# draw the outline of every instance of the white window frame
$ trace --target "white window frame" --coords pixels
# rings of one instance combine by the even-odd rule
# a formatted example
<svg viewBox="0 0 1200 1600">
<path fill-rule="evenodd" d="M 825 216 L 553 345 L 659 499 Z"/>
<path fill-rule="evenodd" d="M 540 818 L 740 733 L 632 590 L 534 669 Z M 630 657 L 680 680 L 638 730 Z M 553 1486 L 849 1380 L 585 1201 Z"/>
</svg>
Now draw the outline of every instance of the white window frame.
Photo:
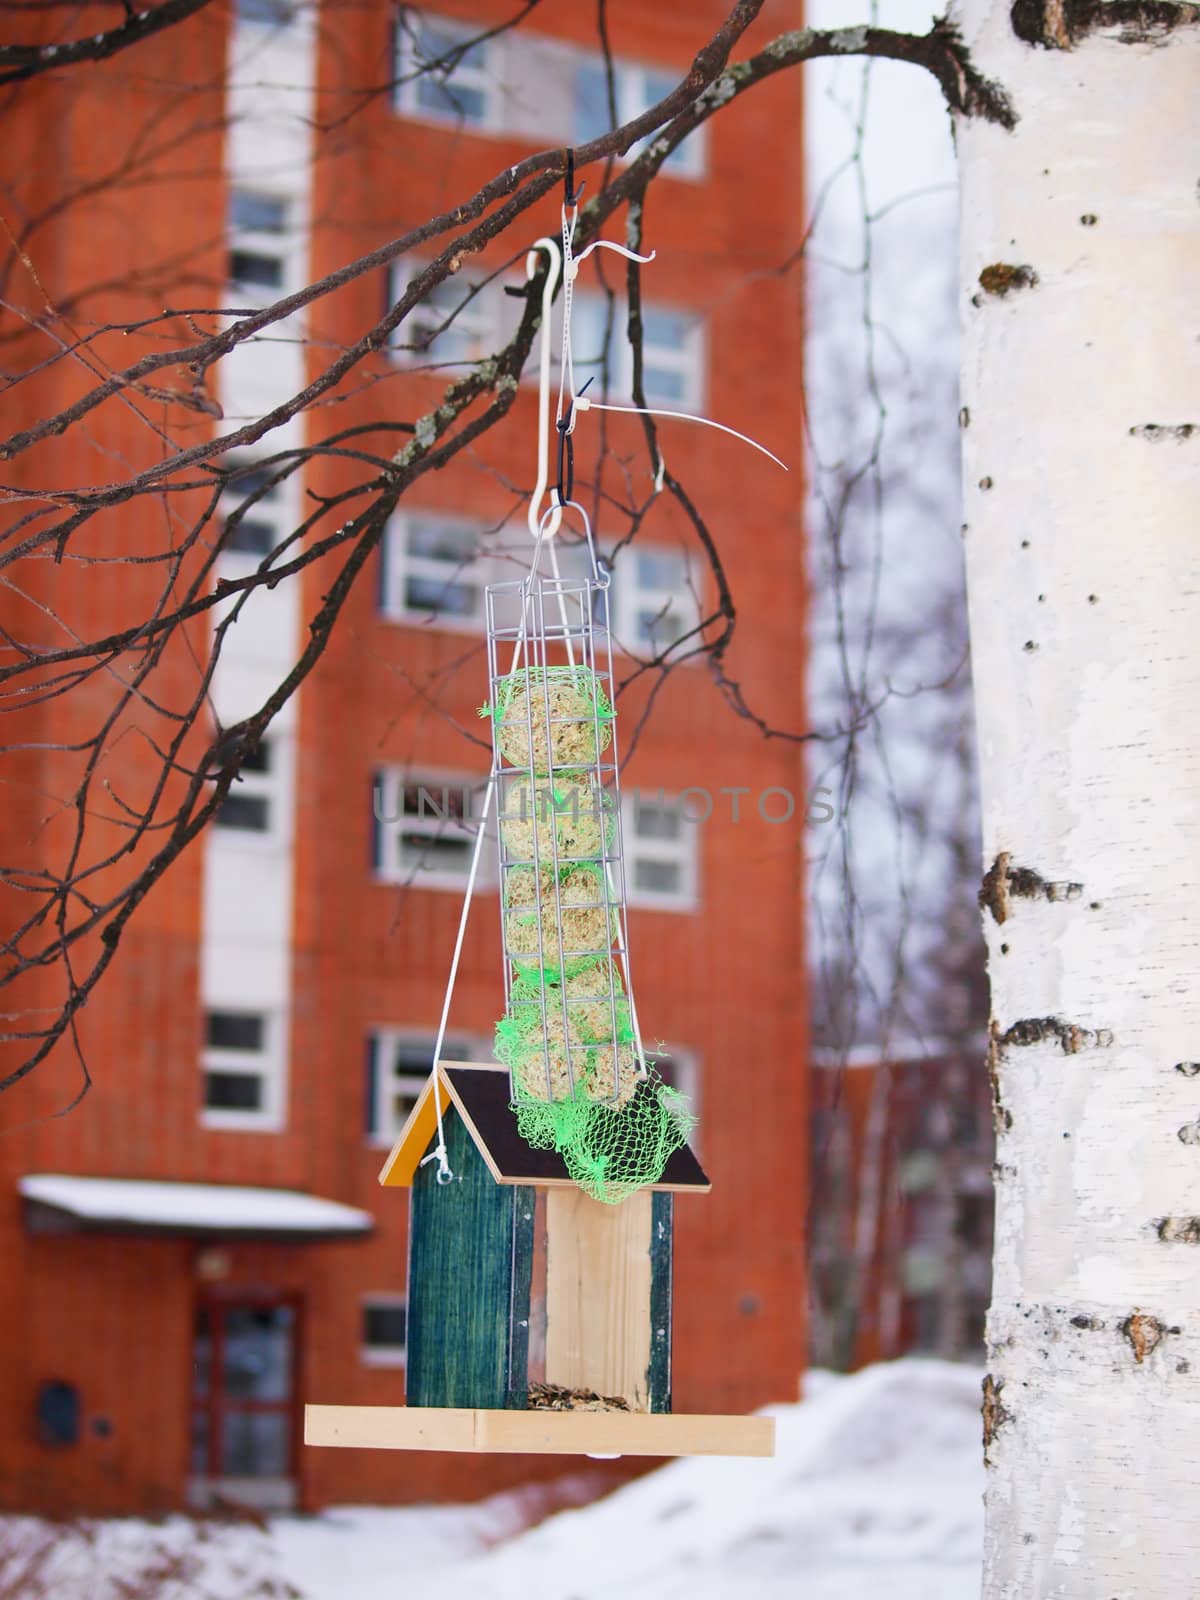
<svg viewBox="0 0 1200 1600">
<path fill-rule="evenodd" d="M 683 345 L 676 347 L 656 344 L 643 332 L 643 381 L 647 404 L 698 415 L 705 405 L 707 358 L 707 322 L 701 312 L 652 299 L 643 299 L 643 311 L 648 316 L 655 312 L 682 318 L 687 326 Z M 628 304 L 622 295 L 614 298 L 608 368 L 610 391 L 618 399 L 613 403 L 630 403 L 633 389 L 633 350 L 627 336 Z M 679 373 L 683 380 L 683 395 L 666 397 L 649 385 L 647 369 L 655 367 Z M 592 289 L 576 289 L 574 297 L 574 309 L 585 314 L 594 307 L 598 315 L 597 321 L 607 317 L 607 295 Z M 592 360 L 598 352 L 580 345 L 577 334 L 573 340 L 576 367 L 576 382 L 578 386 L 595 370 L 581 364 Z M 552 353 L 552 368 L 557 371 L 559 357 Z M 530 381 L 536 381 L 536 368 L 530 374 Z"/>
<path fill-rule="evenodd" d="M 226 270 L 227 292 L 234 304 L 270 304 L 286 296 L 299 286 L 296 214 L 296 202 L 293 196 L 263 188 L 231 182 L 229 189 L 230 205 L 236 193 L 252 194 L 282 206 L 284 220 L 280 230 L 271 230 L 235 227 L 231 219 L 228 226 Z M 242 283 L 236 279 L 231 269 L 234 251 L 243 251 L 277 261 L 280 266 L 280 283 L 277 287 Z"/>
<path fill-rule="evenodd" d="M 359 1350 L 361 1363 L 365 1366 L 379 1368 L 405 1368 L 407 1363 L 408 1295 L 395 1292 L 366 1292 L 360 1298 Z M 365 1314 L 368 1307 L 379 1307 L 383 1309 L 403 1308 L 405 1312 L 406 1330 L 404 1347 L 373 1347 L 365 1341 Z"/>
<path fill-rule="evenodd" d="M 646 82 L 651 74 L 659 74 L 671 80 L 672 86 L 686 75 L 687 69 L 659 67 L 652 64 L 625 59 L 613 62 L 615 96 L 618 127 L 628 123 L 663 98 L 663 94 L 650 92 Z M 662 175 L 693 181 L 703 180 L 707 175 L 707 124 L 701 124 L 665 160 L 660 169 Z M 661 128 L 636 144 L 618 160 L 626 164 L 637 158 L 663 132 Z M 593 53 L 582 53 L 576 59 L 576 70 L 584 68 L 604 74 L 604 59 Z M 577 126 L 572 133 L 577 143 L 582 143 L 585 131 Z"/>
<path fill-rule="evenodd" d="M 416 304 L 389 338 L 389 354 L 394 361 L 403 366 L 422 369 L 465 369 L 492 355 L 500 341 L 500 324 L 497 295 L 501 291 L 499 282 L 485 283 L 470 300 L 464 298 L 475 280 L 473 276 L 450 275 L 435 287 L 434 293 L 461 291 L 457 298 L 463 302 L 453 313 L 453 322 L 426 347 L 415 348 L 422 330 L 444 318 L 431 297 Z M 421 270 L 423 263 L 406 260 L 392 263 L 387 270 L 387 308 L 392 307 L 401 297 L 407 284 Z M 445 336 L 465 336 L 469 343 L 468 352 L 448 356 L 437 349 L 437 340 Z M 451 315 L 451 308 L 446 308 L 445 315 Z M 424 315 L 427 307 L 433 315 Z"/>
<path fill-rule="evenodd" d="M 368 1030 L 369 1046 L 373 1052 L 374 1074 L 374 1104 L 371 1108 L 372 1131 L 364 1136 L 369 1147 L 391 1149 L 404 1126 L 392 1113 L 394 1095 L 398 1092 L 411 1093 L 414 1100 L 424 1087 L 431 1068 L 437 1030 L 405 1026 L 375 1026 Z M 452 1059 L 467 1061 L 489 1061 L 493 1058 L 491 1041 L 474 1035 L 451 1033 L 446 1036 L 443 1048 L 457 1053 Z M 402 1072 L 381 1070 L 381 1061 L 386 1057 L 393 1060 L 397 1048 L 405 1048 L 422 1055 L 427 1064 L 422 1071 Z"/>
<path fill-rule="evenodd" d="M 428 9 L 401 7 L 396 19 L 393 58 L 396 86 L 393 96 L 393 109 L 406 118 L 459 130 L 493 135 L 503 131 L 501 88 L 499 80 L 500 59 L 493 40 L 483 39 L 477 47 L 484 53 L 482 66 L 460 61 L 447 79 L 433 79 L 446 84 L 450 96 L 456 88 L 481 94 L 483 110 L 479 119 L 470 118 L 451 106 L 444 111 L 420 103 L 419 94 L 422 77 L 413 35 L 414 25 L 423 22 L 442 30 L 457 43 L 473 40 L 488 29 L 483 23 L 473 25 Z"/>
<path fill-rule="evenodd" d="M 668 608 L 680 612 L 683 625 L 679 637 L 699 644 L 700 638 L 695 632 L 703 616 L 695 563 L 690 553 L 671 542 L 647 540 L 640 536 L 623 548 L 617 560 L 611 560 L 611 547 L 600 546 L 598 554 L 610 573 L 609 599 L 609 625 L 614 648 L 638 658 L 647 658 L 652 648 L 655 656 L 668 653 L 664 648 L 652 646 L 641 639 L 638 620 L 641 613 L 649 610 L 656 616 Z M 637 555 L 662 554 L 679 555 L 684 564 L 685 582 L 679 591 L 639 582 Z M 570 546 L 558 551 L 563 576 L 580 577 L 589 573 L 590 566 L 585 546 Z M 690 661 L 691 657 L 685 653 L 682 659 Z"/>
<path fill-rule="evenodd" d="M 206 1031 L 208 1014 L 225 1013 L 259 1016 L 263 1022 L 263 1048 L 257 1051 L 230 1049 L 208 1045 L 206 1036 L 201 1055 L 202 1083 L 200 1124 L 207 1129 L 236 1131 L 279 1132 L 285 1127 L 286 1059 L 283 1018 L 277 1010 L 246 1004 L 243 1000 L 215 1001 L 210 999 L 204 1004 L 203 1013 Z M 262 1083 L 261 1105 L 256 1109 L 213 1108 L 205 1100 L 206 1079 L 209 1072 L 220 1072 L 259 1078 Z"/>
<path fill-rule="evenodd" d="M 220 806 L 212 819 L 212 826 L 219 831 L 220 847 L 278 850 L 285 837 L 283 807 L 288 798 L 286 766 L 290 758 L 285 736 L 267 733 L 259 742 L 267 757 L 266 771 L 255 771 L 243 766 L 228 790 L 228 797 L 259 797 L 266 800 L 268 825 L 265 829 L 248 828 L 220 822 Z"/>
<path fill-rule="evenodd" d="M 637 539 L 625 548 L 619 560 L 613 565 L 610 595 L 610 623 L 615 637 L 626 652 L 639 656 L 664 655 L 681 640 L 688 640 L 685 650 L 701 640 L 694 632 L 702 618 L 702 607 L 698 596 L 694 564 L 688 553 L 666 543 L 656 544 Z M 638 555 L 654 555 L 660 551 L 680 556 L 684 566 L 684 582 L 680 591 L 646 583 L 640 581 Z M 657 616 L 666 612 L 679 613 L 682 625 L 678 637 L 670 646 L 656 644 L 641 637 L 640 618 L 645 611 Z"/>
<path fill-rule="evenodd" d="M 700 907 L 699 830 L 706 823 L 690 819 L 687 810 L 681 812 L 679 836 L 674 839 L 648 838 L 637 833 L 637 821 L 646 804 L 671 806 L 679 798 L 659 791 L 642 799 L 638 792 L 622 795 L 622 839 L 627 903 L 631 908 L 693 913 Z M 679 889 L 674 891 L 654 890 L 638 887 L 634 879 L 637 859 L 676 865 L 680 868 Z"/>
<path fill-rule="evenodd" d="M 496 578 L 496 562 L 491 556 L 477 553 L 473 559 L 455 565 L 409 551 L 409 540 L 414 523 L 439 522 L 454 530 L 474 533 L 478 543 L 489 530 L 486 525 L 468 517 L 415 508 L 407 512 L 397 512 L 388 520 L 381 555 L 380 611 L 386 620 L 412 626 L 475 634 L 484 630 L 486 623 L 484 587 Z M 406 599 L 407 580 L 414 577 L 443 583 L 448 587 L 461 583 L 474 586 L 477 596 L 475 609 L 468 615 L 409 606 Z"/>
<path fill-rule="evenodd" d="M 433 804 L 426 816 L 413 816 L 407 831 L 437 839 L 450 825 L 449 819 L 432 814 L 440 802 L 443 787 L 452 793 L 471 790 L 472 815 L 478 828 L 485 778 L 477 774 L 385 766 L 374 773 L 371 798 L 374 843 L 373 876 L 377 883 L 401 885 L 409 889 L 463 892 L 469 871 L 469 856 L 464 855 L 462 871 L 422 866 L 419 860 L 406 860 L 396 818 L 402 789 L 407 786 L 420 786 L 429 791 Z M 476 891 L 494 888 L 497 876 L 493 830 L 486 829 L 476 882 Z"/>
</svg>

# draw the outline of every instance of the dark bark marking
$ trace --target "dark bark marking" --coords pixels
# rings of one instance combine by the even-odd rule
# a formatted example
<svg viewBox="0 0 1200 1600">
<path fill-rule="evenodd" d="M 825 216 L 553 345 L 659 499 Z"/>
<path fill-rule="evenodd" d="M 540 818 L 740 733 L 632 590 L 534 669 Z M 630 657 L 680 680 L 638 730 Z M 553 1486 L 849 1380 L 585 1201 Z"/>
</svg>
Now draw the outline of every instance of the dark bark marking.
<svg viewBox="0 0 1200 1600">
<path fill-rule="evenodd" d="M 998 1037 L 998 1048 L 1001 1053 L 1011 1046 L 1027 1047 L 1053 1038 L 1057 1040 L 1065 1054 L 1079 1053 L 1086 1048 L 1106 1048 L 1112 1045 L 1114 1036 L 1110 1029 L 1089 1029 L 1052 1017 L 1023 1019 L 1015 1023 Z"/>
<path fill-rule="evenodd" d="M 1200 6 L 1175 0 L 1015 0 L 1009 13 L 1013 34 L 1029 45 L 1050 49 L 1070 49 L 1095 31 L 1119 29 L 1118 41 L 1126 44 L 1155 43 L 1175 29 L 1200 22 Z"/>
<path fill-rule="evenodd" d="M 1078 899 L 1082 892 L 1082 884 L 1063 880 L 1048 881 L 1032 868 L 1013 866 L 1010 852 L 1000 852 L 982 880 L 978 898 L 982 910 L 990 911 L 997 924 L 1003 924 L 1012 912 L 1012 898 L 1043 899 L 1054 902 Z"/>
<path fill-rule="evenodd" d="M 1174 1070 L 1187 1077 L 1193 1077 L 1200 1073 L 1200 1062 L 1194 1061 L 1183 1061 L 1175 1064 Z"/>
<path fill-rule="evenodd" d="M 1151 1225 L 1155 1228 L 1159 1241 L 1168 1243 L 1175 1242 L 1193 1245 L 1200 1244 L 1200 1217 L 1194 1216 L 1155 1218 Z"/>
<path fill-rule="evenodd" d="M 1200 432 L 1200 425 L 1189 423 L 1174 425 L 1162 425 L 1150 423 L 1130 427 L 1129 436 L 1140 437 L 1150 442 L 1160 442 L 1169 438 L 1179 442 L 1185 441 Z"/>
<path fill-rule="evenodd" d="M 1167 1334 L 1177 1334 L 1181 1331 L 1178 1326 L 1168 1327 L 1152 1315 L 1135 1311 L 1120 1324 L 1119 1331 L 1129 1342 L 1133 1350 L 1136 1363 L 1141 1365 Z"/>
<path fill-rule="evenodd" d="M 1000 1033 L 998 1025 L 993 1018 L 989 1025 L 989 1041 L 986 1062 L 991 1090 L 994 1129 L 998 1137 L 1011 1129 L 1013 1122 L 1011 1112 L 1003 1105 L 999 1079 L 999 1069 L 1001 1046 Z"/>
<path fill-rule="evenodd" d="M 979 274 L 978 282 L 986 293 L 1001 297 L 1013 290 L 1035 287 L 1039 280 L 1036 271 L 1028 264 L 994 263 L 985 267 Z"/>
<path fill-rule="evenodd" d="M 1012 1415 L 1002 1403 L 1001 1394 L 1005 1386 L 1003 1378 L 998 1380 L 988 1373 L 982 1381 L 982 1399 L 983 1443 L 985 1464 L 989 1465 L 988 1452 L 999 1430 L 1012 1420 Z"/>
<path fill-rule="evenodd" d="M 1081 1313 L 1070 1318 L 1071 1325 L 1079 1329 L 1091 1331 L 1102 1331 L 1105 1325 L 1103 1321 L 1097 1317 Z"/>
</svg>

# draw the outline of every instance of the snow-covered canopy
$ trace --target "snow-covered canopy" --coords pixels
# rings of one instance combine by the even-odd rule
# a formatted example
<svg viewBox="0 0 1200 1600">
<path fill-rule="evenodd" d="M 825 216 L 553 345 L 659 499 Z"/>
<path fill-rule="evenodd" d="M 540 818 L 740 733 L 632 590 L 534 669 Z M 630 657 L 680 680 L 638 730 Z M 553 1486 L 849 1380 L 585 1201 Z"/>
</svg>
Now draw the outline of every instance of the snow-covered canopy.
<svg viewBox="0 0 1200 1600">
<path fill-rule="evenodd" d="M 56 1174 L 29 1174 L 17 1180 L 23 1198 L 87 1229 L 115 1228 L 149 1230 L 172 1234 L 322 1237 L 364 1234 L 373 1228 L 373 1217 L 366 1211 L 303 1192 L 228 1185 L 85 1177 Z"/>
</svg>

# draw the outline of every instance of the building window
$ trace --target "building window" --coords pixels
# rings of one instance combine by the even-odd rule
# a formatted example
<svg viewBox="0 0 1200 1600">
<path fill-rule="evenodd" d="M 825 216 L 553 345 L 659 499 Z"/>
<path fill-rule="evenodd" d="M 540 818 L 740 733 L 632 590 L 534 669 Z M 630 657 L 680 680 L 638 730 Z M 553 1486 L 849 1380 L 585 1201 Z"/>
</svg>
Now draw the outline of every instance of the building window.
<svg viewBox="0 0 1200 1600">
<path fill-rule="evenodd" d="M 642 303 L 643 387 L 648 405 L 693 412 L 703 408 L 704 332 L 702 319 L 694 314 L 649 303 Z M 633 390 L 633 351 L 626 334 L 628 310 L 622 300 L 583 290 L 574 295 L 572 329 L 576 386 L 580 389 L 587 378 L 594 375 L 597 389 L 607 385 L 611 392 L 627 399 Z"/>
<path fill-rule="evenodd" d="M 289 205 L 286 199 L 255 191 L 234 188 L 230 192 L 228 206 L 228 248 L 227 277 L 234 293 L 264 301 L 285 291 L 288 286 L 289 230 Z"/>
<path fill-rule="evenodd" d="M 238 22 L 274 26 L 285 26 L 294 20 L 296 7 L 291 0 L 236 0 L 236 17 Z"/>
<path fill-rule="evenodd" d="M 698 906 L 698 829 L 703 823 L 690 817 L 678 800 L 662 793 L 651 795 L 638 791 L 622 799 L 622 832 L 628 904 L 653 909 L 692 911 Z"/>
<path fill-rule="evenodd" d="M 634 653 L 659 656 L 695 632 L 700 622 L 700 607 L 686 553 L 674 547 L 644 545 L 639 541 L 622 553 L 614 568 L 610 594 L 610 623 L 620 643 Z"/>
<path fill-rule="evenodd" d="M 605 63 L 601 60 L 590 56 L 580 60 L 576 67 L 574 86 L 574 142 L 581 145 L 629 122 L 666 97 L 678 84 L 686 72 L 659 69 L 635 63 L 614 63 L 615 124 L 610 111 Z M 705 172 L 705 128 L 694 132 L 665 159 L 661 171 L 680 177 L 700 178 Z M 657 132 L 633 145 L 623 160 L 634 160 L 657 136 Z"/>
<path fill-rule="evenodd" d="M 390 1146 L 398 1137 L 430 1074 L 437 1035 L 378 1028 L 369 1035 L 368 1044 L 365 1108 L 366 1135 L 369 1141 Z M 443 1040 L 442 1060 L 468 1060 L 486 1058 L 486 1043 L 460 1037 Z"/>
<path fill-rule="evenodd" d="M 282 495 L 275 468 L 235 460 L 229 464 L 229 482 L 222 496 L 224 531 L 221 547 L 221 556 L 249 556 L 260 559 L 273 551 L 284 536 L 280 523 Z"/>
<path fill-rule="evenodd" d="M 277 800 L 279 752 L 274 742 L 264 738 L 243 758 L 239 773 L 217 810 L 214 821 L 219 828 L 261 835 L 274 833 L 277 821 Z"/>
<path fill-rule="evenodd" d="M 399 513 L 389 521 L 382 555 L 381 608 L 385 616 L 396 621 L 435 622 L 444 626 L 474 630 L 484 625 L 484 585 L 489 579 L 485 563 L 479 556 L 482 528 L 473 522 L 430 513 Z"/>
<path fill-rule="evenodd" d="M 700 601 L 692 563 L 679 547 L 648 544 L 641 537 L 631 546 L 621 551 L 610 566 L 607 551 L 599 551 L 601 563 L 609 572 L 608 613 L 614 646 L 642 656 L 661 656 L 682 640 L 692 641 L 701 619 Z M 558 556 L 563 577 L 578 579 L 592 578 L 591 560 L 586 545 L 559 543 Z M 599 624 L 603 618 L 597 604 L 595 619 Z"/>
<path fill-rule="evenodd" d="M 361 1351 L 363 1364 L 371 1366 L 404 1366 L 406 1358 L 407 1320 L 407 1301 L 403 1296 L 378 1294 L 365 1297 L 362 1303 Z"/>
<path fill-rule="evenodd" d="M 482 30 L 448 18 L 403 8 L 397 20 L 395 63 L 395 108 L 403 115 L 486 131 L 498 126 L 497 65 L 489 40 L 477 39 Z"/>
<path fill-rule="evenodd" d="M 257 1127 L 278 1117 L 277 1086 L 279 1056 L 272 1016 L 265 1013 L 230 1007 L 206 1012 L 203 1060 L 203 1121 L 210 1126 Z"/>
<path fill-rule="evenodd" d="M 448 276 L 414 307 L 392 337 L 392 351 L 397 359 L 412 365 L 458 366 L 473 364 L 492 354 L 498 338 L 494 285 L 481 285 L 480 280 L 461 273 Z M 401 298 L 409 278 L 401 278 L 401 263 L 395 263 L 388 271 L 388 308 Z M 411 263 L 406 271 L 412 275 Z"/>
<path fill-rule="evenodd" d="M 461 775 L 420 775 L 392 769 L 377 774 L 373 787 L 374 843 L 374 866 L 377 877 L 384 882 L 401 883 L 414 888 L 447 888 L 461 891 L 469 872 L 479 823 L 477 817 L 484 789 L 479 780 Z M 476 886 L 494 880 L 494 850 L 486 840 Z"/>
</svg>

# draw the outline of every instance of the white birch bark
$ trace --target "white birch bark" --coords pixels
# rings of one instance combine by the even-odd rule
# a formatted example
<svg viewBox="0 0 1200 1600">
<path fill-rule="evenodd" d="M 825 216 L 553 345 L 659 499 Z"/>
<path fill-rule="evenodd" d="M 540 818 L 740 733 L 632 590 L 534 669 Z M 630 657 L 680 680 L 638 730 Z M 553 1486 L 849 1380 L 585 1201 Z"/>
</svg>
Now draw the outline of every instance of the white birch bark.
<svg viewBox="0 0 1200 1600">
<path fill-rule="evenodd" d="M 982 120 L 959 119 L 963 226 L 966 551 L 980 750 L 995 1070 L 1003 1127 L 998 1144 L 996 1276 L 989 1326 L 987 1600 L 1195 1600 L 1200 1581 L 1200 733 L 1200 33 L 1188 25 L 1133 44 L 1110 28 L 1055 50 L 1019 41 L 1001 0 L 962 0 L 959 21 L 976 67 L 1009 90 L 1020 119 L 1014 133 Z M 1073 8 L 1045 5 L 1052 30 Z"/>
</svg>

